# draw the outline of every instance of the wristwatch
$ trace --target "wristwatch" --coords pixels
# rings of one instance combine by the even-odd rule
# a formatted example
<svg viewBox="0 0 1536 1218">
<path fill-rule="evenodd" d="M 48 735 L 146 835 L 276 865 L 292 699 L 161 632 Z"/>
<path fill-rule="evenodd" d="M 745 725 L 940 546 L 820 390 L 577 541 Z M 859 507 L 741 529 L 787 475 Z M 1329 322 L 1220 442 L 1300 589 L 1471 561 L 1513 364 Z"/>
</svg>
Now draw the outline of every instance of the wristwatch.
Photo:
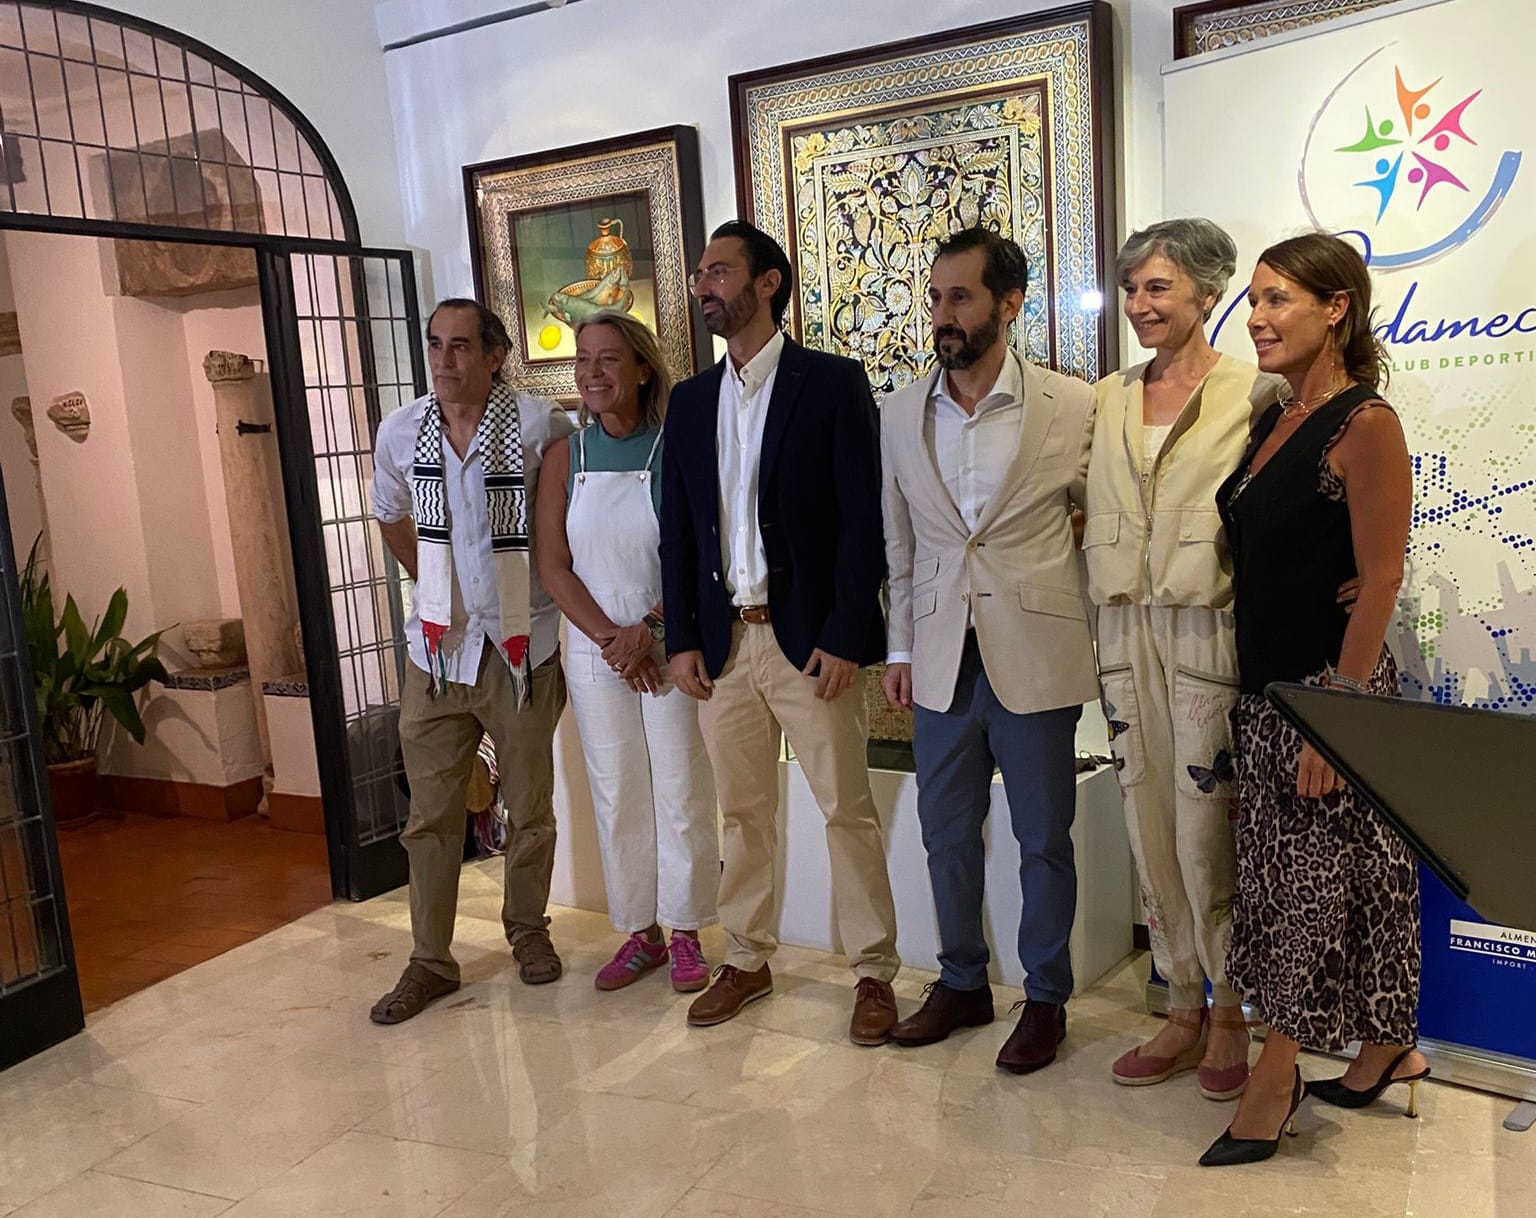
<svg viewBox="0 0 1536 1218">
<path fill-rule="evenodd" d="M 665 625 L 663 619 L 648 611 L 642 618 L 642 622 L 648 627 L 654 642 L 663 642 L 665 637 Z"/>
</svg>

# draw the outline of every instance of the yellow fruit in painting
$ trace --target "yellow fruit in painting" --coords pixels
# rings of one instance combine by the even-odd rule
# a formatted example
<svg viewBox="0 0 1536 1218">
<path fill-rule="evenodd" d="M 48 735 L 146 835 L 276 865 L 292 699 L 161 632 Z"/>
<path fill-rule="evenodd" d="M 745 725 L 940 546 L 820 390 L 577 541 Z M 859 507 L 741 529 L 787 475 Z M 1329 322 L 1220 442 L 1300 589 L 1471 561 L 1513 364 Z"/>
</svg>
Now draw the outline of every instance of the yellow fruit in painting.
<svg viewBox="0 0 1536 1218">
<path fill-rule="evenodd" d="M 559 326 L 551 322 L 542 327 L 538 335 L 538 344 L 545 350 L 553 350 L 560 345 L 561 334 Z"/>
</svg>

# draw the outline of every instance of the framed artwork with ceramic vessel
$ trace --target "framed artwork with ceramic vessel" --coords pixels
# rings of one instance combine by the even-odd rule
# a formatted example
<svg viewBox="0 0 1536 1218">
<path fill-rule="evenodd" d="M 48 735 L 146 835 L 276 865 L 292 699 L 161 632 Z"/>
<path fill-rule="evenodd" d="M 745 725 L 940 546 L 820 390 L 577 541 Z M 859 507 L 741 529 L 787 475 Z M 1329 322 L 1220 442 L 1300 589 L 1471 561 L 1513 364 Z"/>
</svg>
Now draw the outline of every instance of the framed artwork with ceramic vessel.
<svg viewBox="0 0 1536 1218">
<path fill-rule="evenodd" d="M 630 313 L 655 331 L 673 377 L 688 377 L 711 358 L 710 338 L 694 317 L 686 278 L 703 249 L 704 235 L 697 134 L 692 127 L 677 126 L 467 166 L 463 169 L 477 298 L 503 318 L 512 340 L 506 375 L 519 388 L 574 403 L 574 328 L 584 319 L 608 308 Z"/>
</svg>

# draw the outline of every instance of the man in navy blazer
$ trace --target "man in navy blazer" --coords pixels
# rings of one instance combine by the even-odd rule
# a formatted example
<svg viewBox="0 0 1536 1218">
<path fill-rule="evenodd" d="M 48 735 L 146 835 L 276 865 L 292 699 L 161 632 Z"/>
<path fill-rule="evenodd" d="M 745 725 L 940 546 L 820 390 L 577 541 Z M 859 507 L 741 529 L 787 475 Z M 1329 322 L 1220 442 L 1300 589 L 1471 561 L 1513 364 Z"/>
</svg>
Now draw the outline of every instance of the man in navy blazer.
<svg viewBox="0 0 1536 1218">
<path fill-rule="evenodd" d="M 877 420 L 868 380 L 860 363 L 801 347 L 779 329 L 792 286 L 788 258 L 774 240 L 746 222 L 732 221 L 715 230 L 691 281 L 707 327 L 728 342 L 726 359 L 673 388 L 665 426 L 661 534 L 666 644 L 672 681 L 701 702 L 700 723 L 716 779 L 725 830 L 719 911 L 728 940 L 727 959 L 713 986 L 690 1006 L 689 1022 L 697 1027 L 721 1023 L 773 989 L 768 962 L 775 948 L 779 748 L 786 734 L 825 819 L 837 929 L 858 982 L 849 1036 L 857 1044 L 884 1043 L 897 1014 L 889 982 L 899 967 L 893 906 L 881 832 L 869 786 L 866 756 L 867 726 L 859 667 L 884 658 L 884 627 L 878 596 L 885 570 Z"/>
</svg>

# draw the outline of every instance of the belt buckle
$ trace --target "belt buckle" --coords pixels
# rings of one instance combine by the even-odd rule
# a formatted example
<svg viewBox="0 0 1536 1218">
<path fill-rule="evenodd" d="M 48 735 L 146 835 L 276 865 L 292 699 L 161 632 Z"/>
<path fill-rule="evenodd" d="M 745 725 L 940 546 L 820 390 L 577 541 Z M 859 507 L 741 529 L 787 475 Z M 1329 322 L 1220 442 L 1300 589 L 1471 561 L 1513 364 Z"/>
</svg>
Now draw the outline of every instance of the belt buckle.
<svg viewBox="0 0 1536 1218">
<path fill-rule="evenodd" d="M 744 624 L 765 624 L 768 620 L 768 607 L 764 605 L 737 606 L 737 616 Z"/>
</svg>

